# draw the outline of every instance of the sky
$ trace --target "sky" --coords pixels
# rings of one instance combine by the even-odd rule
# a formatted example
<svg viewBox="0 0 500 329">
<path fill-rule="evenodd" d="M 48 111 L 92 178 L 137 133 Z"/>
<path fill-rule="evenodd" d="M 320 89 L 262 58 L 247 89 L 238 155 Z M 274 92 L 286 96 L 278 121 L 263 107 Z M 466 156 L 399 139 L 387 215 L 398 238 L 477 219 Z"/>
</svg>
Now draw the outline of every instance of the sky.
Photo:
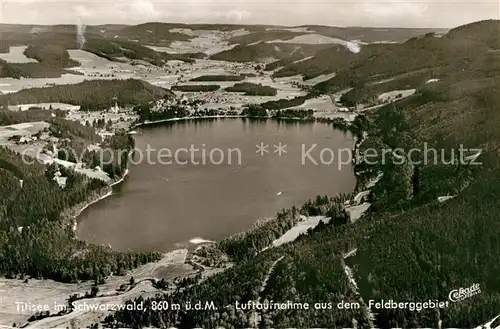
<svg viewBox="0 0 500 329">
<path fill-rule="evenodd" d="M 338 26 L 405 27 L 449 28 L 484 19 L 500 19 L 500 0 L 478 0 L 474 1 L 440 0 L 417 1 L 409 0 L 397 0 L 379 1 L 373 0 L 355 1 L 324 0 L 320 1 L 274 0 L 267 1 L 263 0 L 150 0 L 90 0 L 86 1 L 70 0 L 0 0 L 0 22 L 5 23 L 32 24 L 75 24 L 79 18 L 87 25 L 110 24 L 136 24 L 148 22 L 217 23 L 283 25 L 289 26 L 310 24 Z"/>
</svg>

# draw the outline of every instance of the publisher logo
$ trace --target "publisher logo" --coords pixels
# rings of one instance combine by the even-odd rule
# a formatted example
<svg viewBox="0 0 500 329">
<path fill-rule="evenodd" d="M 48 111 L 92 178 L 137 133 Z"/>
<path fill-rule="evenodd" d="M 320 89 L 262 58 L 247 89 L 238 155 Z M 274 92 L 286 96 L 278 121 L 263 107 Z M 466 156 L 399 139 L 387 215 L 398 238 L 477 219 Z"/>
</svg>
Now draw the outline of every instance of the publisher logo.
<svg viewBox="0 0 500 329">
<path fill-rule="evenodd" d="M 451 290 L 448 296 L 449 300 L 453 302 L 463 301 L 464 300 L 472 297 L 482 292 L 481 291 L 479 284 L 476 283 L 471 286 L 467 288 L 462 288 Z"/>
</svg>

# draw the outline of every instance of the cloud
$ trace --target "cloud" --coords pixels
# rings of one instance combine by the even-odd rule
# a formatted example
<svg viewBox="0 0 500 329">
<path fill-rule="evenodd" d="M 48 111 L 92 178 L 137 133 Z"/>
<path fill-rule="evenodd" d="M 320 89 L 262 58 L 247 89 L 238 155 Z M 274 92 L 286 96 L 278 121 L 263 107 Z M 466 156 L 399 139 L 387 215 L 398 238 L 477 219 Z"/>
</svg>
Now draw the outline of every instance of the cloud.
<svg viewBox="0 0 500 329">
<path fill-rule="evenodd" d="M 423 17 L 428 9 L 427 3 L 404 2 L 398 1 L 378 2 L 367 2 L 363 3 L 363 8 L 366 13 L 378 18 L 385 18 L 385 19 L 393 17 L 401 18 L 418 17 Z"/>
<path fill-rule="evenodd" d="M 129 10 L 131 15 L 135 15 L 142 18 L 147 20 L 149 19 L 153 19 L 159 17 L 161 14 L 159 10 L 155 9 L 155 8 L 154 4 L 150 1 L 142 0 L 134 0 L 129 5 L 130 9 Z"/>
<path fill-rule="evenodd" d="M 83 21 L 87 18 L 96 16 L 96 12 L 95 10 L 84 5 L 79 4 L 79 5 L 74 6 L 75 15 Z"/>
<path fill-rule="evenodd" d="M 225 21 L 234 22 L 242 22 L 242 21 L 247 19 L 248 18 L 252 15 L 251 13 L 245 10 L 237 10 L 233 9 L 225 12 L 217 12 L 215 16 L 223 18 Z"/>
</svg>

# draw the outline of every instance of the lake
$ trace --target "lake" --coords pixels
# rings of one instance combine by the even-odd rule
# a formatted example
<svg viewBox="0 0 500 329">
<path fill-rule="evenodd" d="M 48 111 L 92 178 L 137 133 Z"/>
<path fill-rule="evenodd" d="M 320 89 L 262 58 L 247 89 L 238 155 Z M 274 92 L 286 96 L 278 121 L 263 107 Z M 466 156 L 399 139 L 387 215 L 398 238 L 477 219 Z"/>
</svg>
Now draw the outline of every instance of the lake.
<svg viewBox="0 0 500 329">
<path fill-rule="evenodd" d="M 190 120 L 143 126 L 134 137 L 137 151 L 129 167 L 131 172 L 122 183 L 115 186 L 111 196 L 87 208 L 79 217 L 77 233 L 80 238 L 91 243 L 110 245 L 117 250 L 168 251 L 179 248 L 189 248 L 201 240 L 217 240 L 248 229 L 260 218 L 272 217 L 281 209 L 302 204 L 319 194 L 332 196 L 351 192 L 356 184 L 352 164 L 344 164 L 340 166 L 336 152 L 352 148 L 355 139 L 351 136 L 322 123 L 282 122 L 270 120 L 239 119 Z"/>
</svg>

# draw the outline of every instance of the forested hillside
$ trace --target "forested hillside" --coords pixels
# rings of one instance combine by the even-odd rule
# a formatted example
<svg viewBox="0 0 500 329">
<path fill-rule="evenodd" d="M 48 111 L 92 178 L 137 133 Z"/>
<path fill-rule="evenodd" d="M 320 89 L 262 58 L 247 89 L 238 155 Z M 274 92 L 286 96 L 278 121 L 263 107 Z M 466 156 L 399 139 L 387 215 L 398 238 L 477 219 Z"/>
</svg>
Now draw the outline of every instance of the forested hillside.
<svg viewBox="0 0 500 329">
<path fill-rule="evenodd" d="M 159 67 L 169 60 L 179 60 L 190 62 L 197 58 L 206 58 L 206 53 L 172 53 L 156 51 L 146 46 L 151 45 L 166 47 L 177 41 L 187 42 L 196 37 L 188 33 L 192 30 L 209 30 L 223 32 L 240 32 L 227 39 L 228 44 L 238 45 L 233 49 L 214 54 L 213 59 L 244 62 L 262 59 L 286 59 L 292 70 L 297 71 L 293 62 L 316 54 L 319 50 L 330 47 L 332 44 L 289 44 L 285 43 L 273 44 L 267 42 L 279 40 L 284 41 L 309 34 L 315 34 L 325 38 L 331 37 L 343 40 L 362 40 L 366 42 L 383 41 L 396 41 L 401 42 L 411 37 L 430 32 L 443 32 L 438 29 L 387 29 L 383 30 L 368 28 L 342 28 L 323 26 L 302 26 L 295 29 L 289 27 L 256 25 L 252 26 L 228 24 L 189 24 L 152 22 L 132 26 L 120 25 L 109 25 L 87 26 L 85 30 L 85 42 L 82 46 L 76 43 L 77 25 L 38 26 L 34 25 L 16 25 L 4 24 L 0 25 L 0 53 L 8 52 L 10 46 L 29 46 L 26 52 L 27 57 L 39 59 L 39 63 L 30 63 L 12 64 L 15 70 L 5 68 L 0 72 L 0 76 L 17 78 L 21 76 L 34 78 L 57 77 L 66 72 L 62 68 L 74 66 L 72 62 L 64 58 L 66 50 L 79 48 L 113 61 L 121 61 L 124 57 L 133 60 L 141 59 Z M 184 29 L 189 32 L 184 32 L 177 29 Z M 290 69 L 279 74 L 286 74 Z"/>
<path fill-rule="evenodd" d="M 143 327 L 246 327 L 255 326 L 255 314 L 258 313 L 259 327 L 373 327 L 384 328 L 449 327 L 462 328 L 478 327 L 500 313 L 500 246 L 498 242 L 500 203 L 497 196 L 500 192 L 500 136 L 498 126 L 500 75 L 498 45 L 495 33 L 499 21 L 485 21 L 458 28 L 441 38 L 430 35 L 413 39 L 401 45 L 379 45 L 362 51 L 354 60 L 346 59 L 337 77 L 317 87 L 316 91 L 327 92 L 352 87 L 358 90 L 353 102 L 408 85 L 417 89 L 413 95 L 365 112 L 366 117 L 355 122 L 358 135 L 367 137 L 357 146 L 362 156 L 368 149 L 409 151 L 415 148 L 420 149 L 411 161 L 401 163 L 394 152 L 389 152 L 386 160 L 370 164 L 359 159 L 355 168 L 359 188 L 380 171 L 384 175 L 367 196 L 371 206 L 362 218 L 353 223 L 342 221 L 342 211 L 327 212 L 334 220 L 289 244 L 263 250 L 278 235 L 292 225 L 296 207 L 289 210 L 278 225 L 263 226 L 258 230 L 223 241 L 219 245 L 235 263 L 233 267 L 199 284 L 145 301 L 214 301 L 218 310 L 200 311 L 118 312 L 107 320 L 107 325 Z M 236 301 L 241 305 L 255 300 L 281 302 L 333 303 L 333 309 L 252 310 L 235 309 Z M 406 309 L 368 309 L 368 300 L 404 302 L 448 301 L 447 308 L 413 311 Z M 455 289 L 470 287 L 477 283 L 482 290 L 479 294 L 460 301 L 451 301 L 448 296 Z M 470 149 L 466 155 L 479 155 L 474 165 L 458 154 L 461 147 Z M 339 301 L 360 303 L 361 308 L 337 309 Z M 424 163 L 424 143 L 438 151 Z M 349 282 L 346 268 L 351 268 L 359 292 Z M 369 84 L 379 80 L 396 78 L 382 87 Z M 342 66 L 335 61 L 347 58 L 340 54 L 325 66 Z M 434 83 L 426 83 L 427 78 L 437 78 Z M 320 198 L 315 202 L 321 204 L 324 199 Z M 448 196 L 447 201 L 438 198 Z"/>
<path fill-rule="evenodd" d="M 141 31 L 138 27 L 115 26 L 97 27 L 89 27 L 85 33 L 85 42 L 82 46 L 77 44 L 77 31 L 76 26 L 63 25 L 46 27 L 19 25 L 15 26 L 3 25 L 0 29 L 0 53 L 8 53 L 11 46 L 28 46 L 25 52 L 26 57 L 37 59 L 40 63 L 10 63 L 15 68 L 22 73 L 1 69 L 0 76 L 17 78 L 21 76 L 35 78 L 48 78 L 59 77 L 65 72 L 62 68 L 75 67 L 77 63 L 69 58 L 67 50 L 80 48 L 94 54 L 112 61 L 122 61 L 124 57 L 131 60 L 143 60 L 155 65 L 162 66 L 167 60 L 180 60 L 192 63 L 193 58 L 201 58 L 206 56 L 202 53 L 180 54 L 172 54 L 165 52 L 158 52 L 145 46 L 149 44 L 169 44 L 173 39 L 165 41 L 162 34 L 157 37 L 143 29 L 141 33 L 135 34 L 134 27 Z M 171 38 L 174 34 L 178 40 L 189 40 L 188 36 L 176 33 L 168 33 Z M 137 43 L 138 39 L 143 39 L 149 36 L 152 42 Z M 115 33 L 124 28 L 123 34 L 119 36 Z"/>
<path fill-rule="evenodd" d="M 10 77 L 18 79 L 22 77 L 23 73 L 19 68 L 14 65 L 16 64 L 11 64 L 7 62 L 4 60 L 0 59 L 0 78 L 5 78 Z"/>
<path fill-rule="evenodd" d="M 246 95 L 251 96 L 259 95 L 260 96 L 277 96 L 277 89 L 270 86 L 265 86 L 261 84 L 249 83 L 236 83 L 234 86 L 225 88 L 226 91 L 231 92 L 242 92 Z"/>
<path fill-rule="evenodd" d="M 271 43 L 259 42 L 261 43 L 246 45 L 238 45 L 229 50 L 223 51 L 211 56 L 209 59 L 239 62 L 253 62 L 292 58 L 296 60 L 315 55 L 320 50 L 328 47 L 330 45 L 300 44 L 278 43 Z"/>
<path fill-rule="evenodd" d="M 32 58 L 37 60 L 38 62 L 51 67 L 57 67 L 61 68 L 78 66 L 79 63 L 71 59 L 66 49 L 62 47 L 58 46 L 44 45 L 39 45 L 35 46 L 30 46 L 26 49 L 24 53 L 28 58 Z"/>
<path fill-rule="evenodd" d="M 21 156 L 5 148 L 0 148 L 0 192 L 2 196 L 0 206 L 0 272 L 8 277 L 28 275 L 38 278 L 50 278 L 58 281 L 69 282 L 104 278 L 112 273 L 122 273 L 143 263 L 158 259 L 159 254 L 137 253 L 121 253 L 104 246 L 91 246 L 74 238 L 71 222 L 65 213 L 73 207 L 79 206 L 91 199 L 98 197 L 109 188 L 104 182 L 84 176 L 61 166 L 57 167 L 53 165 L 47 167 L 34 160 L 32 165 L 24 161 Z M 67 179 L 65 189 L 61 188 L 53 179 L 56 170 Z"/>
<path fill-rule="evenodd" d="M 447 32 L 447 29 L 414 28 L 386 28 L 382 29 L 378 28 L 362 27 L 338 27 L 315 25 L 304 25 L 308 30 L 313 31 L 322 35 L 328 36 L 345 40 L 359 40 L 368 43 L 379 42 L 384 41 L 403 42 L 413 37 L 421 36 L 430 33 L 438 33 L 443 34 Z"/>
<path fill-rule="evenodd" d="M 176 96 L 170 91 L 166 89 L 152 85 L 146 82 L 132 79 L 124 80 L 114 79 L 116 80 L 91 80 L 72 85 L 62 85 L 44 88 L 35 88 L 22 90 L 18 92 L 6 95 L 0 96 L 0 104 L 8 104 L 12 105 L 49 102 L 59 102 L 80 105 L 82 110 L 99 110 L 108 108 L 114 105 L 114 96 L 119 106 L 133 106 L 138 104 L 147 103 L 153 100 L 163 98 L 171 99 Z"/>
<path fill-rule="evenodd" d="M 322 84 L 321 88 L 328 90 L 338 89 L 350 84 L 354 81 L 366 83 L 392 78 L 397 75 L 425 69 L 437 69 L 439 74 L 455 74 L 464 68 L 469 68 L 468 74 L 485 66 L 499 66 L 495 62 L 497 55 L 496 50 L 500 49 L 498 37 L 499 21 L 491 20 L 467 25 L 452 30 L 444 36 L 439 37 L 432 33 L 422 36 L 414 37 L 403 43 L 393 44 L 373 44 L 363 45 L 360 53 L 352 53 L 344 47 L 336 46 L 318 52 L 313 58 L 286 66 L 274 74 L 278 77 L 305 74 L 310 78 L 325 73 L 337 72 L 337 76 L 331 80 Z"/>
<path fill-rule="evenodd" d="M 16 153 L 6 147 L 0 147 L 0 274 L 8 278 L 29 276 L 37 278 L 48 278 L 65 282 L 76 282 L 80 280 L 95 280 L 99 282 L 112 273 L 123 273 L 141 264 L 159 259 L 160 253 L 121 253 L 104 246 L 90 245 L 75 238 L 72 216 L 87 203 L 109 192 L 110 186 L 100 179 L 94 179 L 55 163 L 47 165 L 26 155 Z M 127 158 L 116 156 L 120 150 L 130 151 L 134 142 L 128 134 L 117 131 L 114 136 L 103 139 L 93 127 L 82 125 L 78 122 L 65 119 L 67 112 L 58 110 L 33 108 L 25 111 L 13 111 L 3 108 L 0 112 L 0 126 L 42 121 L 50 125 L 36 135 L 39 139 L 42 133 L 48 135 L 50 140 L 40 147 L 52 152 L 56 142 L 58 153 L 53 155 L 60 159 L 75 162 L 80 162 L 89 169 L 100 165 L 113 181 L 122 177 L 127 167 Z M 124 104 L 134 104 L 135 97 L 150 99 L 154 97 L 165 97 L 172 94 L 164 89 L 146 85 L 139 81 L 99 81 L 95 80 L 76 85 L 34 89 L 8 95 L 3 98 L 4 104 L 11 102 L 67 102 L 84 106 L 109 106 L 113 95 L 123 96 Z M 98 144 L 116 152 L 114 160 L 103 165 L 99 151 L 87 147 Z M 57 175 L 64 178 L 63 187 L 53 178 Z M 64 151 L 79 158 L 63 158 Z"/>
</svg>

